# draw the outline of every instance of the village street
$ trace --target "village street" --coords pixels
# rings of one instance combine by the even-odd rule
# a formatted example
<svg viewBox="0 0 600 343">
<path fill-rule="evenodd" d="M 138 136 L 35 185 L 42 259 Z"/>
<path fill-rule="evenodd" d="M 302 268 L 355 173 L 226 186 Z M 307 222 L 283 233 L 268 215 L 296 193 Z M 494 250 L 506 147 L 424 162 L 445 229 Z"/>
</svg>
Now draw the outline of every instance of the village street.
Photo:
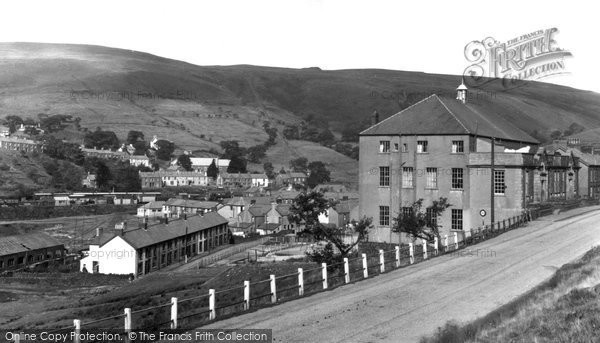
<svg viewBox="0 0 600 343">
<path fill-rule="evenodd" d="M 451 254 L 329 291 L 214 323 L 203 328 L 224 328 L 273 329 L 274 342 L 414 342 L 424 335 L 428 335 L 451 319 L 461 322 L 472 320 L 484 315 L 529 290 L 552 275 L 562 265 L 579 257 L 593 246 L 600 244 L 600 206 L 577 209 L 560 214 L 541 218 L 525 226 L 468 248 L 473 254 Z"/>
</svg>

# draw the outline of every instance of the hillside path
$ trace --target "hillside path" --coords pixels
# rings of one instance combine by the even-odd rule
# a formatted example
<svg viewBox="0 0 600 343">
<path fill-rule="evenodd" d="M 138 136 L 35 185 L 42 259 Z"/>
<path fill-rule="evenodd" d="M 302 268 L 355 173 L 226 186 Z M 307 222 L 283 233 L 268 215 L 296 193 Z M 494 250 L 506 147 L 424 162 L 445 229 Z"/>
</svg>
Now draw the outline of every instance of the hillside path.
<svg viewBox="0 0 600 343">
<path fill-rule="evenodd" d="M 474 256 L 449 254 L 431 260 L 339 288 L 217 322 L 203 328 L 225 328 L 273 329 L 274 342 L 417 342 L 421 336 L 430 334 L 451 319 L 463 322 L 472 320 L 484 315 L 519 296 L 550 277 L 558 267 L 579 257 L 593 246 L 600 244 L 600 206 L 577 209 L 560 214 L 541 218 L 523 227 L 470 247 Z"/>
</svg>

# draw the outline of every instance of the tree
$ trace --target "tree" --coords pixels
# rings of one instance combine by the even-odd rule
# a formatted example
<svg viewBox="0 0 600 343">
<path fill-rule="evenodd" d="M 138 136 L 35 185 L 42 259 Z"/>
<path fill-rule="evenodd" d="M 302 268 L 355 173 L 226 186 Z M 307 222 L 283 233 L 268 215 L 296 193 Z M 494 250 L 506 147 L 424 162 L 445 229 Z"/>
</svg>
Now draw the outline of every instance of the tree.
<svg viewBox="0 0 600 343">
<path fill-rule="evenodd" d="M 300 138 L 299 135 L 299 129 L 297 126 L 293 125 L 289 126 L 286 126 L 283 131 L 282 134 L 285 139 L 292 140 L 296 140 Z"/>
<path fill-rule="evenodd" d="M 312 188 L 322 183 L 331 181 L 330 175 L 330 171 L 326 167 L 324 163 L 320 161 L 315 161 L 310 163 L 307 167 L 309 171 L 309 175 L 306 182 L 308 186 Z"/>
<path fill-rule="evenodd" d="M 53 158 L 70 161 L 78 165 L 82 165 L 84 162 L 84 156 L 80 148 L 77 144 L 73 143 L 64 142 L 61 140 L 49 135 L 44 135 L 41 140 L 43 142 L 44 148 L 43 152 L 47 155 Z"/>
<path fill-rule="evenodd" d="M 265 173 L 269 179 L 274 179 L 275 177 L 274 168 L 271 162 L 266 162 L 263 164 L 263 168 Z"/>
<path fill-rule="evenodd" d="M 286 174 L 286 171 L 283 166 L 282 166 L 279 172 L 279 174 Z"/>
<path fill-rule="evenodd" d="M 175 146 L 173 142 L 166 140 L 159 140 L 155 143 L 158 147 L 158 149 L 156 155 L 157 158 L 163 160 L 167 161 L 171 159 Z"/>
<path fill-rule="evenodd" d="M 127 143 L 132 145 L 139 141 L 144 141 L 144 133 L 140 131 L 132 130 L 131 129 L 128 133 L 127 138 Z"/>
<path fill-rule="evenodd" d="M 415 238 L 420 238 L 431 242 L 436 237 L 440 238 L 439 230 L 442 226 L 438 224 L 438 219 L 446 209 L 452 205 L 448 203 L 447 198 L 442 197 L 437 200 L 434 200 L 429 208 L 430 210 L 430 215 L 422 211 L 423 199 L 419 199 L 410 206 L 410 210 L 399 213 L 398 216 L 393 219 L 393 225 L 392 230 L 395 232 L 404 232 Z"/>
<path fill-rule="evenodd" d="M 21 117 L 14 115 L 10 115 L 6 117 L 4 121 L 9 128 L 11 134 L 15 132 L 20 126 L 22 123 L 23 125 L 23 120 Z"/>
<path fill-rule="evenodd" d="M 266 158 L 266 152 L 267 148 L 263 145 L 256 145 L 258 146 L 249 147 L 251 148 L 247 149 L 248 155 L 248 160 L 253 163 L 259 163 L 265 156 Z"/>
<path fill-rule="evenodd" d="M 118 139 L 116 135 L 113 131 L 105 131 L 97 129 L 95 132 L 89 132 L 85 135 L 84 140 L 84 144 L 87 148 L 110 149 L 115 149 L 119 148 L 120 144 Z"/>
<path fill-rule="evenodd" d="M 241 156 L 236 155 L 232 157 L 231 158 L 230 163 L 227 169 L 228 174 L 229 173 L 245 173 L 247 172 L 246 168 L 247 164 L 247 162 L 245 158 Z"/>
<path fill-rule="evenodd" d="M 177 160 L 177 164 L 182 167 L 187 171 L 192 171 L 192 163 L 190 158 L 189 155 L 184 154 L 180 154 Z"/>
<path fill-rule="evenodd" d="M 359 222 L 353 221 L 348 228 L 341 228 L 334 225 L 325 225 L 319 222 L 319 216 L 326 213 L 328 208 L 335 204 L 324 198 L 323 193 L 313 191 L 309 193 L 301 193 L 294 201 L 290 208 L 290 221 L 298 225 L 304 225 L 304 233 L 312 235 L 316 240 L 325 240 L 329 246 L 320 252 L 314 252 L 309 255 L 313 261 L 330 263 L 341 259 L 349 254 L 355 246 L 365 239 L 372 222 L 371 218 L 363 217 Z M 356 240 L 351 243 L 346 243 L 344 238 L 347 233 L 352 233 L 357 234 Z M 334 254 L 332 245 L 336 248 L 340 255 Z"/>
<path fill-rule="evenodd" d="M 216 179 L 219 173 L 219 169 L 218 168 L 216 165 L 216 162 L 214 158 L 211 163 L 207 169 L 207 176 L 212 178 L 213 180 Z"/>
<path fill-rule="evenodd" d="M 245 149 L 240 147 L 238 142 L 234 140 L 232 141 L 222 141 L 220 144 L 223 150 L 224 150 L 224 154 L 220 157 L 227 159 L 231 159 L 235 156 L 239 157 L 245 155 Z"/>
<path fill-rule="evenodd" d="M 290 161 L 290 168 L 295 172 L 305 172 L 307 171 L 308 159 L 304 157 L 301 157 Z"/>
</svg>

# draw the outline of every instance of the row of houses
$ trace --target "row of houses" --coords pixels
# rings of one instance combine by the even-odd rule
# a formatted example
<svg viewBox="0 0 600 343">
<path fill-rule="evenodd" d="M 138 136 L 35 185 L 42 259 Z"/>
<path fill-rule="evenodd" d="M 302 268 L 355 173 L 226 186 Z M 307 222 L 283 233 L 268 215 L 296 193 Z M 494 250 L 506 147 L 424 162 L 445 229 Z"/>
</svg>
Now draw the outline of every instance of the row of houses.
<svg viewBox="0 0 600 343">
<path fill-rule="evenodd" d="M 64 193 L 52 193 L 38 192 L 34 194 L 34 199 L 40 203 L 52 204 L 56 206 L 86 205 L 91 204 L 102 205 L 106 204 L 121 205 L 132 205 L 140 203 L 152 202 L 156 200 L 156 197 L 160 195 L 160 192 L 86 192 Z"/>
<path fill-rule="evenodd" d="M 215 181 L 205 173 L 207 172 L 196 171 L 164 170 L 165 171 L 145 172 L 140 172 L 141 185 L 142 189 L 154 189 L 166 187 L 199 186 L 206 186 L 214 184 L 220 187 L 269 187 L 269 178 L 263 173 L 219 173 Z"/>
<path fill-rule="evenodd" d="M 64 258 L 66 251 L 64 245 L 51 236 L 41 232 L 34 232 L 21 235 L 17 235 L 0 237 L 0 272 L 12 270 L 23 269 L 29 266 L 47 263 Z"/>
<path fill-rule="evenodd" d="M 369 238 L 382 241 L 407 241 L 412 238 L 392 234 L 393 218 L 402 213 L 409 213 L 414 202 L 421 198 L 432 225 L 441 225 L 441 234 L 449 234 L 500 221 L 521 213 L 529 207 L 551 201 L 561 201 L 583 197 L 597 197 L 600 174 L 596 157 L 573 149 L 540 147 L 540 142 L 513 124 L 514 113 L 506 113 L 490 99 L 470 100 L 467 87 L 462 84 L 457 88 L 457 99 L 433 95 L 380 122 L 376 112 L 373 116 L 373 125 L 360 133 L 359 180 L 360 216 L 372 217 L 375 226 Z M 431 204 L 442 197 L 446 198 L 452 206 L 439 216 L 431 211 Z"/>
</svg>

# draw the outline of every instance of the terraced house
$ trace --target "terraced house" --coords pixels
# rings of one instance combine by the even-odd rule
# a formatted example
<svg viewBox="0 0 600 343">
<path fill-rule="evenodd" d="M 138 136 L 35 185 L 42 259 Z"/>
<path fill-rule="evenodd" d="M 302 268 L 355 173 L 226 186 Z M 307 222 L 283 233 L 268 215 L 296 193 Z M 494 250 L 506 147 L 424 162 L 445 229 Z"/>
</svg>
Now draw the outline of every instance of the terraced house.
<svg viewBox="0 0 600 343">
<path fill-rule="evenodd" d="M 433 95 L 380 122 L 375 121 L 373 126 L 360 133 L 359 183 L 360 203 L 360 216 L 372 217 L 375 227 L 368 238 L 380 241 L 396 241 L 409 239 L 392 233 L 393 218 L 403 211 L 410 211 L 410 205 L 422 198 L 424 207 L 431 206 L 433 200 L 446 197 L 451 205 L 437 220 L 429 208 L 425 210 L 442 227 L 442 233 L 460 232 L 484 224 L 489 224 L 492 216 L 498 221 L 521 213 L 528 204 L 535 201 L 535 192 L 539 194 L 537 201 L 542 201 L 541 187 L 534 187 L 536 182 L 541 185 L 541 180 L 545 177 L 540 169 L 540 163 L 535 157 L 539 142 L 513 124 L 517 115 L 496 105 L 493 99 L 486 98 L 473 100 L 468 95 L 468 89 L 462 83 L 457 89 L 457 98 L 452 98 Z M 560 161 L 560 170 L 568 172 L 573 166 Z M 565 189 L 568 182 L 575 182 L 565 178 L 561 189 Z M 487 214 L 481 217 L 481 210 Z"/>
</svg>

